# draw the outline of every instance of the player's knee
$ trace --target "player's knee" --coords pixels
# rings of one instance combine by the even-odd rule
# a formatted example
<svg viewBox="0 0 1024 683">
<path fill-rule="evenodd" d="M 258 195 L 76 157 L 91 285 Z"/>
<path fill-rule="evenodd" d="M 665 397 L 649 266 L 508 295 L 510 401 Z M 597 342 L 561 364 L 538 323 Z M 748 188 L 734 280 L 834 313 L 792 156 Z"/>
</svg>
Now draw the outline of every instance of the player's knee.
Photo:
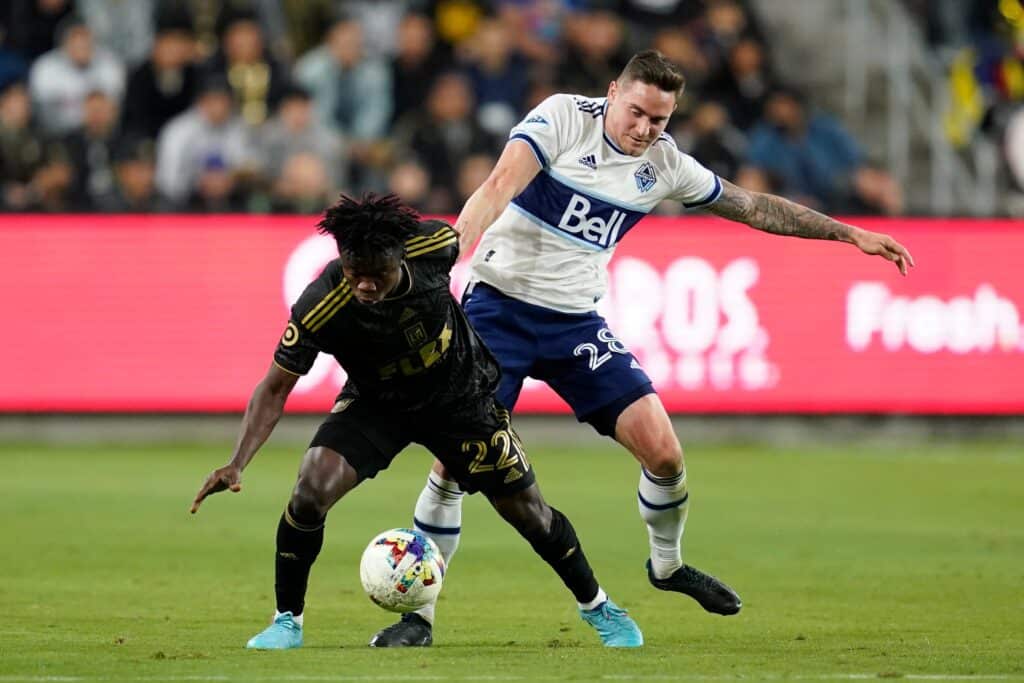
<svg viewBox="0 0 1024 683">
<path fill-rule="evenodd" d="M 684 469 L 684 465 L 682 447 L 673 433 L 653 440 L 645 445 L 644 452 L 637 455 L 648 472 L 657 477 L 670 477 L 680 474 Z"/>
<path fill-rule="evenodd" d="M 535 537 L 526 537 L 536 553 L 547 562 L 554 563 L 564 560 L 574 552 L 578 545 L 578 540 L 571 522 L 557 509 L 547 507 L 547 513 L 549 520 L 547 527 L 543 532 L 538 531 Z"/>
<path fill-rule="evenodd" d="M 524 512 L 512 523 L 523 537 L 529 540 L 545 538 L 550 532 L 552 524 L 552 509 L 544 503 L 534 505 L 529 505 Z"/>
<path fill-rule="evenodd" d="M 532 543 L 536 540 L 544 538 L 551 530 L 553 509 L 541 498 L 539 494 L 533 495 L 534 486 L 518 495 L 492 501 L 499 514 L 525 538 Z"/>
<path fill-rule="evenodd" d="M 309 472 L 304 469 L 301 473 L 292 493 L 289 508 L 297 521 L 306 522 L 311 522 L 323 520 L 334 501 L 324 478 L 316 476 L 315 472 Z"/>
<path fill-rule="evenodd" d="M 325 517 L 330 506 L 325 495 L 308 479 L 301 476 L 294 489 L 288 506 L 291 515 L 298 522 L 306 524 L 318 523 Z"/>
</svg>

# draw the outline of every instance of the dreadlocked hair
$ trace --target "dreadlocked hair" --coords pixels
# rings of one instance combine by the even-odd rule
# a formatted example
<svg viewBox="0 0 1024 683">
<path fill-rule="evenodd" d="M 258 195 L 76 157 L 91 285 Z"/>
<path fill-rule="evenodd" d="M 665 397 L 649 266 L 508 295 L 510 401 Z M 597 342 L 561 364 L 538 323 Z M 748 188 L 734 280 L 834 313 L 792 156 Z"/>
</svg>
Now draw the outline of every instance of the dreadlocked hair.
<svg viewBox="0 0 1024 683">
<path fill-rule="evenodd" d="M 399 257 L 403 256 L 405 240 L 417 233 L 420 217 L 416 211 L 402 203 L 401 199 L 393 194 L 382 195 L 367 193 L 359 199 L 343 194 L 337 202 L 326 210 L 323 218 L 317 225 L 318 232 L 335 238 L 340 253 L 358 257 L 365 257 L 384 254 Z"/>
</svg>

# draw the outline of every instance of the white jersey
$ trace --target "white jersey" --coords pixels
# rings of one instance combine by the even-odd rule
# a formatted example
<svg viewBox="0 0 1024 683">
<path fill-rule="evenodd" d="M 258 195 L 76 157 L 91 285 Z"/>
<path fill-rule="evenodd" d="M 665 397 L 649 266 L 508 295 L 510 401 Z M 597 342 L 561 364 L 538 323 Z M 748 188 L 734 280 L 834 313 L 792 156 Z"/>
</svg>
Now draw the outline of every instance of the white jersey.
<svg viewBox="0 0 1024 683">
<path fill-rule="evenodd" d="M 662 200 L 674 199 L 690 208 L 710 204 L 721 195 L 721 183 L 715 174 L 678 149 L 671 137 L 663 133 L 641 157 L 624 153 L 604 132 L 605 99 L 557 93 L 544 101 L 510 132 L 510 140 L 521 140 L 532 148 L 542 170 L 485 232 L 471 264 L 471 282 L 486 282 L 508 295 L 533 304 L 569 313 L 591 312 L 606 291 L 607 265 L 619 240 Z"/>
</svg>

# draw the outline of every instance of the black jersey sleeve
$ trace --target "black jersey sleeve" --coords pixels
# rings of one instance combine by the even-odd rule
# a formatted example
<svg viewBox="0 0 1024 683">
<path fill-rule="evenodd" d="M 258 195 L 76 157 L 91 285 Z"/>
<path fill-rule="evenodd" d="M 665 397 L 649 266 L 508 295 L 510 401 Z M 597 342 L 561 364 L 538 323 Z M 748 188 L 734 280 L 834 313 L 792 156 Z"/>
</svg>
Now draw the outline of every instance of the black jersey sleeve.
<svg viewBox="0 0 1024 683">
<path fill-rule="evenodd" d="M 445 270 L 450 270 L 457 260 L 459 253 L 458 233 L 446 222 L 439 220 L 421 221 L 419 234 L 406 240 L 406 258 L 437 263 Z"/>
<path fill-rule="evenodd" d="M 274 363 L 287 372 L 301 376 L 309 372 L 315 361 L 320 350 L 313 337 L 312 333 L 296 320 L 293 311 L 293 317 L 288 323 L 279 341 L 274 354 Z"/>
<path fill-rule="evenodd" d="M 310 370 L 322 348 L 317 339 L 317 332 L 337 309 L 345 303 L 350 295 L 347 283 L 343 281 L 337 261 L 333 261 L 314 281 L 309 284 L 292 307 L 290 319 L 274 353 L 274 363 L 288 372 L 299 375 L 305 375 Z"/>
</svg>

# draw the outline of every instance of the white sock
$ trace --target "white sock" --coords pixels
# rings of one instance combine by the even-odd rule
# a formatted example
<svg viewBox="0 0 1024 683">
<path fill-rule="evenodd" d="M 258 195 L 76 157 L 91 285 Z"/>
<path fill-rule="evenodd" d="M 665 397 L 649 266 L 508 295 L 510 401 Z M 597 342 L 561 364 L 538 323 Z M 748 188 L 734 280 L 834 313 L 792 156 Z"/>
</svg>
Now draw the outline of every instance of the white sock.
<svg viewBox="0 0 1024 683">
<path fill-rule="evenodd" d="M 301 628 L 303 625 L 303 615 L 301 614 L 299 615 L 293 615 L 292 617 L 294 622 Z M 281 616 L 283 613 L 275 611 L 275 615 L 274 620 Z"/>
<path fill-rule="evenodd" d="M 681 538 L 684 530 L 688 509 L 688 495 L 685 469 L 679 475 L 658 479 L 642 468 L 638 490 L 638 505 L 641 516 L 647 524 L 651 552 L 650 557 L 655 578 L 666 578 L 682 565 L 681 552 Z"/>
<path fill-rule="evenodd" d="M 458 546 L 460 537 L 463 493 L 456 482 L 443 479 L 435 473 L 431 472 L 415 506 L 414 517 L 414 527 L 431 538 L 438 546 L 445 561 L 446 574 Z M 415 612 L 432 624 L 434 620 L 435 602 Z"/>
<path fill-rule="evenodd" d="M 587 603 L 577 603 L 580 610 L 587 611 L 591 610 L 608 600 L 608 597 L 604 590 L 599 587 L 597 594 L 594 599 Z"/>
</svg>

